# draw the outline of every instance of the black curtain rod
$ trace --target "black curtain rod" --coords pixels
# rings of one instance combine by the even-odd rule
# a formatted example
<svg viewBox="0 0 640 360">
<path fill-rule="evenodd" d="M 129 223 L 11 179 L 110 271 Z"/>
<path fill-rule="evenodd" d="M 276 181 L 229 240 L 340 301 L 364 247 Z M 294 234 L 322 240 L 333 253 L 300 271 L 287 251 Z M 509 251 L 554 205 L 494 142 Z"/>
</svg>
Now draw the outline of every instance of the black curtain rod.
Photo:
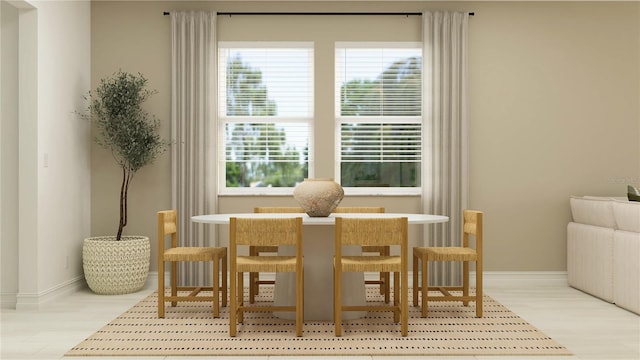
<svg viewBox="0 0 640 360">
<path fill-rule="evenodd" d="M 331 15 L 335 16 L 344 15 L 381 15 L 386 16 L 390 15 L 405 16 L 417 16 L 422 15 L 422 13 L 410 12 L 219 12 L 216 14 L 220 16 L 247 15 Z M 165 11 L 163 15 L 167 16 L 171 13 Z M 474 16 L 474 12 L 469 12 L 469 16 Z"/>
</svg>

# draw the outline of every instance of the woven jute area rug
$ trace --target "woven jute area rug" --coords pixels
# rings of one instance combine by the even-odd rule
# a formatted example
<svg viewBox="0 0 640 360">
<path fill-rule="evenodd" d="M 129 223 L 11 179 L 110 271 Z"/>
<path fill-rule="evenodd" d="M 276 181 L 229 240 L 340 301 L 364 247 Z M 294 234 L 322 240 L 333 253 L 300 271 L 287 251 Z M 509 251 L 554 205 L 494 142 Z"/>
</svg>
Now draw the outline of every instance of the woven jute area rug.
<svg viewBox="0 0 640 360">
<path fill-rule="evenodd" d="M 367 317 L 343 322 L 343 337 L 335 337 L 333 321 L 305 321 L 303 337 L 296 337 L 293 321 L 279 319 L 268 313 L 245 313 L 245 324 L 239 324 L 237 337 L 231 338 L 228 334 L 228 308 L 221 308 L 221 318 L 212 318 L 211 304 L 198 302 L 183 302 L 174 307 L 167 306 L 165 319 L 157 318 L 157 294 L 153 293 L 66 353 L 65 356 L 198 355 L 437 355 L 571 355 L 567 349 L 488 296 L 484 297 L 484 318 L 476 318 L 474 304 L 464 307 L 461 303 L 447 302 L 433 302 L 429 304 L 429 317 L 420 318 L 420 309 L 410 305 L 408 337 L 401 337 L 399 324 L 393 323 L 391 312 L 369 312 Z M 378 302 L 383 301 L 376 288 L 367 288 L 367 301 Z M 269 302 L 272 298 L 272 288 L 262 287 L 258 302 Z"/>
</svg>

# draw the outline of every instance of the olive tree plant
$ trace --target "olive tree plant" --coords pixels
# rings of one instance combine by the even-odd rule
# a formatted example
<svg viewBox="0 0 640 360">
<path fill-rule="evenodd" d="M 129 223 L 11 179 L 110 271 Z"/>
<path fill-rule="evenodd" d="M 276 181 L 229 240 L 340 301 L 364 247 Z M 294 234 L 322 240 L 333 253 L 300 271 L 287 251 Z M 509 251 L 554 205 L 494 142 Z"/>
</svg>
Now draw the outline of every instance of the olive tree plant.
<svg viewBox="0 0 640 360">
<path fill-rule="evenodd" d="M 136 75 L 119 71 L 110 77 L 101 79 L 96 89 L 89 92 L 85 98 L 88 104 L 86 113 L 80 115 L 94 124 L 96 133 L 95 142 L 111 152 L 117 163 L 122 170 L 119 205 L 120 218 L 116 239 L 121 240 L 123 230 L 127 223 L 127 203 L 129 187 L 136 172 L 146 165 L 150 164 L 162 153 L 167 149 L 169 142 L 162 139 L 158 133 L 159 121 L 155 115 L 151 115 L 141 106 L 147 99 L 158 91 L 146 89 L 148 80 L 140 73 Z"/>
</svg>

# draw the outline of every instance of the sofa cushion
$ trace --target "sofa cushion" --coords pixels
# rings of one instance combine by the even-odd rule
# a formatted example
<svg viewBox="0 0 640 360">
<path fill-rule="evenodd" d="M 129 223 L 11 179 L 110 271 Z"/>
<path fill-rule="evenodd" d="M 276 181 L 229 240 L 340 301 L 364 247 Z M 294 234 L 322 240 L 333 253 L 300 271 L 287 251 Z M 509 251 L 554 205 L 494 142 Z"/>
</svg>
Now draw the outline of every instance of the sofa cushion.
<svg viewBox="0 0 640 360">
<path fill-rule="evenodd" d="M 570 203 L 573 222 L 590 225 L 605 227 L 613 229 L 617 228 L 612 208 L 613 198 L 605 197 L 582 197 L 572 196 L 570 199 Z"/>
<path fill-rule="evenodd" d="M 640 202 L 636 202 L 616 200 L 612 203 L 613 208 L 614 216 L 617 228 L 618 229 L 626 231 L 640 233 Z"/>
</svg>

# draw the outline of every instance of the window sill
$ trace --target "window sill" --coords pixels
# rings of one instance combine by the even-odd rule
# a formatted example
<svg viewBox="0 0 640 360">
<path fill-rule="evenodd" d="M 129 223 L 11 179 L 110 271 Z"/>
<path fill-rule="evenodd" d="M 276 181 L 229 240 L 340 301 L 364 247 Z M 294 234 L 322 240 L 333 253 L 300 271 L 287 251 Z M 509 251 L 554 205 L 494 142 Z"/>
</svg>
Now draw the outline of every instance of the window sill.
<svg viewBox="0 0 640 360">
<path fill-rule="evenodd" d="M 409 189 L 405 188 L 392 189 L 388 188 L 354 188 L 349 187 L 344 188 L 345 196 L 360 196 L 364 197 L 371 196 L 397 196 L 418 197 L 422 195 L 422 190 L 413 188 Z M 293 192 L 294 188 L 244 188 L 240 189 L 226 189 L 216 194 L 221 197 L 227 197 L 238 196 L 247 197 L 254 196 L 258 197 L 281 196 L 293 196 Z"/>
</svg>

